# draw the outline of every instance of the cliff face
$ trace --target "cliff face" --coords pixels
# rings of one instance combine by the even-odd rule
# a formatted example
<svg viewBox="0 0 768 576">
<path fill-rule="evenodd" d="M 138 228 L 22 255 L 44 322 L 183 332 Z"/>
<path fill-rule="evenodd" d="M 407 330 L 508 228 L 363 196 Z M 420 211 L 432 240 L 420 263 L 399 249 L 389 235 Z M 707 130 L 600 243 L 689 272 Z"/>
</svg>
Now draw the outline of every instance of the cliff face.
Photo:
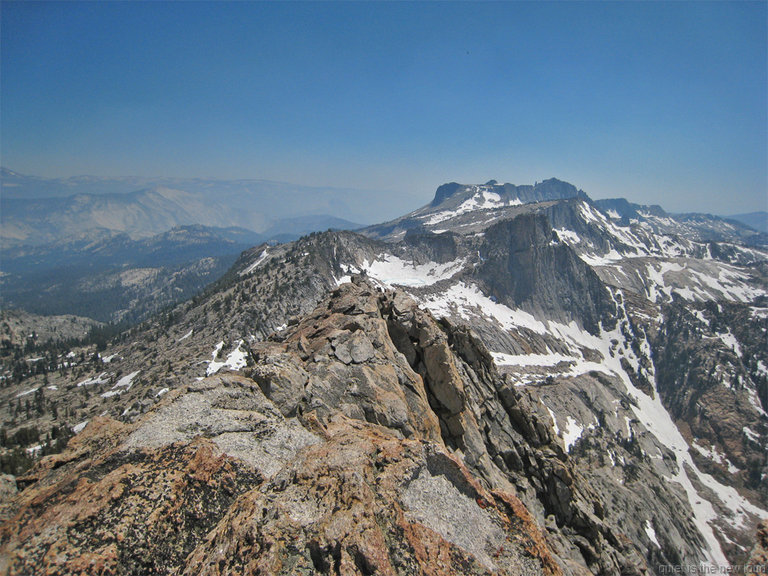
<svg viewBox="0 0 768 576">
<path fill-rule="evenodd" d="M 762 406 L 767 405 L 768 381 L 761 358 L 765 352 L 768 318 L 754 317 L 748 308 L 727 303 L 702 305 L 695 307 L 676 301 L 665 306 L 666 323 L 655 342 L 658 391 L 672 415 L 696 441 L 699 453 L 712 451 L 719 455 L 718 462 L 705 462 L 713 474 L 722 477 L 727 475 L 733 482 L 760 493 L 764 499 L 768 490 L 764 482 L 768 456 L 763 445 L 757 441 L 757 431 L 764 428 Z"/>
<path fill-rule="evenodd" d="M 23 489 L 11 500 L 0 533 L 2 569 L 10 574 L 312 574 L 518 574 L 645 573 L 644 562 L 628 540 L 603 515 L 601 502 L 572 466 L 554 434 L 548 412 L 529 395 L 508 385 L 496 372 L 489 354 L 469 331 L 438 323 L 401 293 L 381 292 L 363 280 L 340 287 L 315 311 L 271 341 L 253 344 L 253 365 L 240 374 L 216 375 L 177 389 L 135 424 L 121 424 L 106 417 L 92 421 L 63 454 L 45 458 L 17 483 Z"/>
<path fill-rule="evenodd" d="M 525 214 L 513 219 L 500 222 L 487 229 L 480 253 L 483 260 L 474 271 L 488 288 L 487 292 L 513 308 L 523 307 L 534 312 L 537 317 L 554 318 L 566 321 L 578 320 L 592 333 L 598 333 L 598 324 L 602 321 L 609 325 L 615 313 L 615 307 L 610 295 L 595 272 L 566 245 L 558 242 L 557 237 L 546 217 L 540 214 Z"/>
</svg>

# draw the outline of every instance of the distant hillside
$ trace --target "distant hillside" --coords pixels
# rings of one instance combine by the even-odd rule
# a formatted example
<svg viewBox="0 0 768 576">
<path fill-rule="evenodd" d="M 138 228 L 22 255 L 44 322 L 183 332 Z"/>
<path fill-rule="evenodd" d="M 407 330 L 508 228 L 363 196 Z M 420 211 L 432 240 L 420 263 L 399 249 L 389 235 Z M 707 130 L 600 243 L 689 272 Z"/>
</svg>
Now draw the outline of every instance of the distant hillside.
<svg viewBox="0 0 768 576">
<path fill-rule="evenodd" d="M 738 221 L 751 227 L 761 232 L 768 233 L 768 211 L 759 211 L 754 212 L 729 216 L 727 218 Z"/>
<path fill-rule="evenodd" d="M 222 228 L 236 226 L 274 237 L 295 237 L 312 231 L 333 228 L 360 227 L 353 222 L 368 222 L 369 215 L 386 213 L 390 201 L 387 194 L 368 190 L 302 186 L 263 180 L 218 180 L 161 178 L 155 179 L 137 178 L 105 179 L 85 176 L 65 179 L 47 179 L 19 174 L 3 168 L 0 172 L 0 221 L 0 242 L 5 246 L 29 244 L 40 245 L 99 230 L 126 234 L 134 240 L 149 237 L 177 227 L 197 224 Z"/>
<path fill-rule="evenodd" d="M 102 321 L 137 321 L 156 311 L 193 295 L 223 274 L 242 252 L 260 241 L 260 235 L 237 228 L 210 228 L 197 225 L 176 228 L 146 239 L 132 240 L 127 234 L 113 234 L 106 231 L 41 246 L 23 246 L 4 249 L 0 282 L 0 305 L 4 308 L 19 308 L 42 315 L 74 314 Z"/>
</svg>

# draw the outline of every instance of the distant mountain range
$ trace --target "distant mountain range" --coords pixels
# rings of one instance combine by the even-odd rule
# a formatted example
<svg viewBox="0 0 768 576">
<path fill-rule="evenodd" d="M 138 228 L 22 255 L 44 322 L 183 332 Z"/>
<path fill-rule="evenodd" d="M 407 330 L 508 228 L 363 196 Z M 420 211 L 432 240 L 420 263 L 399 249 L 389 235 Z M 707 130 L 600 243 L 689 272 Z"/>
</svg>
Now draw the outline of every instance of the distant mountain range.
<svg viewBox="0 0 768 576">
<path fill-rule="evenodd" d="M 291 241 L 316 230 L 353 228 L 357 226 L 344 220 L 322 217 L 287 219 L 260 234 L 238 227 L 218 228 L 199 225 L 179 226 L 151 237 L 134 240 L 128 234 L 97 230 L 43 245 L 22 245 L 4 248 L 0 268 L 0 304 L 5 308 L 18 308 L 39 314 L 75 314 L 106 322 L 119 320 L 136 321 L 167 305 L 188 298 L 219 277 L 234 263 L 240 253 L 258 244 L 272 244 Z"/>
<path fill-rule="evenodd" d="M 768 233 L 768 211 L 758 211 L 749 213 L 733 215 L 728 217 L 729 219 L 738 221 L 751 227 L 761 232 Z"/>
<path fill-rule="evenodd" d="M 266 237 L 295 238 L 304 233 L 331 228 L 355 229 L 373 213 L 384 211 L 387 201 L 385 194 L 373 191 L 324 187 L 310 187 L 263 180 L 150 179 L 144 178 L 105 179 L 87 176 L 63 179 L 48 179 L 24 175 L 3 168 L 0 172 L 0 218 L 2 225 L 0 240 L 3 246 L 26 244 L 40 245 L 105 231 L 128 234 L 132 239 L 146 238 L 169 230 L 175 227 L 199 224 L 211 227 L 238 227 L 260 233 Z"/>
<path fill-rule="evenodd" d="M 328 187 L 311 187 L 264 180 L 230 180 L 138 177 L 108 178 L 81 176 L 66 178 L 44 178 L 22 174 L 0 167 L 0 246 L 41 245 L 90 236 L 101 238 L 105 231 L 126 235 L 135 240 L 151 237 L 179 226 L 200 225 L 218 228 L 238 227 L 261 234 L 261 240 L 289 241 L 309 232 L 330 229 L 356 229 L 369 222 L 373 214 L 386 214 L 391 208 L 388 195 L 382 192 Z M 535 185 L 498 184 L 495 180 L 487 182 L 501 198 L 515 198 L 522 203 L 550 200 L 573 194 L 586 198 L 586 194 L 569 184 L 551 178 Z M 768 212 L 757 212 L 728 217 L 768 234 Z M 438 189 L 431 206 L 453 198 L 463 185 L 449 182 Z M 632 210 L 632 205 L 624 200 L 621 209 Z"/>
<path fill-rule="evenodd" d="M 0 204 L 0 304 L 5 308 L 16 307 L 40 314 L 77 314 L 103 321 L 137 321 L 163 307 L 189 297 L 222 275 L 243 251 L 257 244 L 288 242 L 312 232 L 333 229 L 357 230 L 361 225 L 331 214 L 363 214 L 370 201 L 370 192 L 327 188 L 313 188 L 257 180 L 223 181 L 188 179 L 98 178 L 85 176 L 65 179 L 46 179 L 2 169 Z"/>
</svg>

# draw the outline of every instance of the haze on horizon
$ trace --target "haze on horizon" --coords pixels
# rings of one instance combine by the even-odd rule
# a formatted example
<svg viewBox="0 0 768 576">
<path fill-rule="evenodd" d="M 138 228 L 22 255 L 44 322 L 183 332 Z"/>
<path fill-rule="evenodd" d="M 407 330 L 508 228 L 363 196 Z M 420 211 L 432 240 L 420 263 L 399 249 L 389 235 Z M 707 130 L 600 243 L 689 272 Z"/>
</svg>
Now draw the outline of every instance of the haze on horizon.
<svg viewBox="0 0 768 576">
<path fill-rule="evenodd" d="M 267 3 L 258 2 L 76 3 L 3 1 L 1 5 L 0 155 L 3 167 L 44 178 L 89 174 L 105 177 L 128 176 L 274 180 L 304 185 L 387 191 L 393 217 L 430 201 L 437 185 L 450 181 L 478 184 L 489 179 L 525 185 L 551 177 L 569 181 L 594 198 L 623 196 L 637 203 L 659 204 L 671 212 L 707 212 L 724 215 L 768 209 L 768 6 L 765 2 L 635 3 Z"/>
</svg>

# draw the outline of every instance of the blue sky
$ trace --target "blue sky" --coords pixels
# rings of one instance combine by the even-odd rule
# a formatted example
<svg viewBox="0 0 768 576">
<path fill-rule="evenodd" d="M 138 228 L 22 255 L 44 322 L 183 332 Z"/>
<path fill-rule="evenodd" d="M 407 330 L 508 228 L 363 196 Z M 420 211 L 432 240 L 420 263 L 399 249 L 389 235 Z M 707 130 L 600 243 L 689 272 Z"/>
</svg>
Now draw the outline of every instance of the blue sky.
<svg viewBox="0 0 768 576">
<path fill-rule="evenodd" d="M 574 183 L 595 198 L 621 196 L 640 203 L 658 203 L 672 211 L 704 211 L 723 214 L 768 209 L 767 2 L 506 3 L 76 2 L 1 2 L 0 140 L 3 165 L 16 171 L 43 176 L 71 176 L 76 174 L 248 178 L 391 191 L 394 212 L 404 212 L 428 202 L 439 184 L 449 181 L 473 183 L 495 179 L 523 185 L 554 176 Z"/>
</svg>

